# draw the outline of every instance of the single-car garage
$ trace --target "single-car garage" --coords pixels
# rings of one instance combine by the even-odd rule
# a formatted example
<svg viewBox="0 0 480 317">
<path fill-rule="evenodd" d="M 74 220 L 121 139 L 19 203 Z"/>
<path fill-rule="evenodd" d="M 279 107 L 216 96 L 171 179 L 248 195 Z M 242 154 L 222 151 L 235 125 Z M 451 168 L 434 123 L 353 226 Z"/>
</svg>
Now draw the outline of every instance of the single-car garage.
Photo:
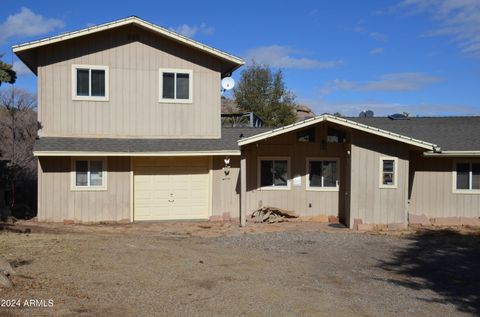
<svg viewBox="0 0 480 317">
<path fill-rule="evenodd" d="M 143 158 L 133 158 L 134 184 L 134 221 L 151 220 L 198 219 L 208 219 L 210 215 L 211 178 L 210 173 L 210 157 L 147 157 Z"/>
</svg>

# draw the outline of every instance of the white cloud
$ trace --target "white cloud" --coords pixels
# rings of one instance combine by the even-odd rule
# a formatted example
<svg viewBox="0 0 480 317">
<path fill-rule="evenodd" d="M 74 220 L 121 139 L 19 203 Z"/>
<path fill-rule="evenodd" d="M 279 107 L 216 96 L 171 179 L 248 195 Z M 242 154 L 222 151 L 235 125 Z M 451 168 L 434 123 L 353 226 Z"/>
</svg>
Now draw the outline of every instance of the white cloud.
<svg viewBox="0 0 480 317">
<path fill-rule="evenodd" d="M 190 38 L 194 37 L 198 34 L 209 35 L 213 34 L 214 30 L 214 28 L 209 26 L 205 23 L 201 23 L 200 25 L 190 25 L 184 24 L 177 27 L 171 28 L 169 29 Z"/>
<path fill-rule="evenodd" d="M 380 79 L 376 81 L 372 81 L 367 83 L 362 86 L 362 90 L 371 91 L 414 91 L 422 89 L 427 86 L 442 81 L 441 78 L 423 73 L 417 72 L 406 72 L 402 73 L 394 73 L 382 75 Z"/>
<path fill-rule="evenodd" d="M 15 61 L 13 64 L 13 70 L 16 72 L 17 76 L 28 75 L 32 74 L 31 70 L 22 62 L 20 61 Z"/>
<path fill-rule="evenodd" d="M 420 72 L 403 72 L 401 73 L 396 73 L 384 74 L 378 79 L 373 81 L 361 82 L 342 80 L 337 79 L 324 85 L 320 90 L 322 95 L 326 95 L 334 92 L 340 90 L 369 91 L 401 91 L 403 92 L 420 90 L 428 86 L 442 81 L 442 78 L 430 75 Z"/>
<path fill-rule="evenodd" d="M 363 23 L 361 22 L 356 26 L 355 26 L 353 30 L 355 33 L 364 34 L 370 37 L 375 40 L 380 42 L 384 42 L 388 40 L 388 36 L 386 34 L 369 30 L 361 24 Z"/>
<path fill-rule="evenodd" d="M 57 19 L 43 17 L 42 15 L 36 14 L 29 9 L 24 7 L 18 13 L 8 16 L 6 20 L 0 25 L 0 44 L 11 38 L 16 37 L 29 37 L 44 34 L 52 31 L 58 28 L 62 28 L 64 24 L 61 20 Z"/>
<path fill-rule="evenodd" d="M 384 52 L 384 48 L 382 47 L 376 47 L 378 48 L 374 48 L 368 52 L 372 55 L 376 55 L 380 54 Z"/>
<path fill-rule="evenodd" d="M 272 45 L 270 46 L 266 46 L 253 48 L 247 51 L 244 57 L 249 61 L 253 60 L 260 64 L 266 64 L 273 67 L 282 68 L 309 69 L 323 69 L 336 67 L 342 64 L 342 60 L 322 61 L 301 56 L 300 57 L 301 52 L 290 47 L 277 45 Z"/>
<path fill-rule="evenodd" d="M 428 13 L 438 24 L 438 28 L 427 32 L 422 35 L 426 36 L 450 36 L 457 44 L 462 53 L 480 58 L 480 1 L 476 0 L 404 0 L 395 8 L 408 9 L 410 14 Z"/>
<path fill-rule="evenodd" d="M 357 88 L 358 87 L 357 83 L 350 81 L 338 79 L 336 79 L 331 82 L 326 84 L 320 89 L 320 93 L 323 95 L 327 95 L 339 90 L 353 90 Z"/>
<path fill-rule="evenodd" d="M 340 101 L 336 102 L 330 102 L 322 99 L 314 100 L 303 100 L 299 99 L 299 102 L 307 105 L 313 109 L 315 113 L 333 113 L 338 112 L 345 116 L 357 116 L 361 111 L 368 110 L 372 110 L 376 116 L 385 116 L 396 113 L 408 112 L 412 117 L 418 115 L 423 116 L 457 115 L 479 115 L 479 110 L 472 106 L 457 104 L 447 104 L 425 103 L 412 104 L 397 102 L 387 102 L 379 100 Z"/>
</svg>

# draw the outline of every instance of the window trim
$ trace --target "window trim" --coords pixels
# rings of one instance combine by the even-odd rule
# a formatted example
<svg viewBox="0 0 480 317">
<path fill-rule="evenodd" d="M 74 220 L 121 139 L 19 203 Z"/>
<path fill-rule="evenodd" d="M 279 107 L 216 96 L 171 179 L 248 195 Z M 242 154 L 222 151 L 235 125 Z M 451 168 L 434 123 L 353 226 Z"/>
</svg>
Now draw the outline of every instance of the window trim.
<svg viewBox="0 0 480 317">
<path fill-rule="evenodd" d="M 452 163 L 452 193 L 455 194 L 480 194 L 480 189 L 458 189 L 456 188 L 457 178 L 457 164 L 460 163 L 470 164 L 469 175 L 469 187 L 473 186 L 472 185 L 472 164 L 480 164 L 480 160 L 453 160 Z"/>
<path fill-rule="evenodd" d="M 305 180 L 306 186 L 306 191 L 313 191 L 334 192 L 338 192 L 339 190 L 341 173 L 340 162 L 340 158 L 336 157 L 307 157 L 306 160 L 306 182 Z M 309 166 L 311 161 L 321 161 L 319 162 L 328 161 L 335 161 L 337 165 L 336 176 L 336 186 L 334 187 L 311 187 L 310 184 L 309 176 L 310 176 Z"/>
<path fill-rule="evenodd" d="M 383 156 L 379 158 L 379 188 L 382 189 L 394 189 L 398 188 L 398 158 L 396 157 L 387 156 Z M 394 183 L 393 185 L 389 185 L 383 184 L 383 161 L 385 161 L 386 160 L 393 160 L 394 162 L 394 172 L 393 170 Z"/>
<path fill-rule="evenodd" d="M 159 76 L 158 74 L 159 82 L 159 96 L 158 103 L 179 104 L 189 104 L 193 103 L 193 81 L 194 83 L 193 74 L 193 69 L 185 69 L 163 68 L 159 68 Z M 176 73 L 185 73 L 189 74 L 189 99 L 176 99 Z M 174 99 L 163 98 L 163 73 L 175 73 L 174 88 Z"/>
<path fill-rule="evenodd" d="M 108 172 L 107 159 L 106 157 L 71 157 L 71 191 L 103 191 L 107 190 L 107 176 Z M 103 171 L 102 169 L 103 177 L 103 181 L 102 186 L 76 186 L 76 161 L 88 161 L 88 180 L 90 173 L 90 161 L 102 161 Z"/>
<path fill-rule="evenodd" d="M 109 66 L 101 65 L 92 65 L 76 64 L 72 64 L 72 100 L 77 101 L 109 101 Z M 77 69 L 89 69 L 89 94 L 91 94 L 91 70 L 105 70 L 105 96 L 77 96 Z"/>
<path fill-rule="evenodd" d="M 258 190 L 281 190 L 285 191 L 291 189 L 291 164 L 290 157 L 284 156 L 261 157 L 260 157 L 261 156 L 257 157 L 257 186 Z M 273 161 L 278 160 L 286 160 L 287 162 L 287 186 L 261 186 L 261 162 L 264 161 L 269 161 L 271 160 Z"/>
</svg>

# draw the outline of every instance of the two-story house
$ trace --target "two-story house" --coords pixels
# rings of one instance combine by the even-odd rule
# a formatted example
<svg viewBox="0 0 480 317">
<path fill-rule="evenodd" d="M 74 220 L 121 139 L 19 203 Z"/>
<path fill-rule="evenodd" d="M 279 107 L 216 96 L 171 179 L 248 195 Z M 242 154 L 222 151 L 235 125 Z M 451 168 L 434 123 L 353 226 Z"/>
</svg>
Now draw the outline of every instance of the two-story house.
<svg viewBox="0 0 480 317">
<path fill-rule="evenodd" d="M 454 118 L 343 118 L 323 115 L 275 130 L 260 128 L 222 128 L 220 113 L 220 81 L 245 63 L 241 59 L 135 17 L 128 18 L 15 46 L 13 51 L 38 77 L 38 116 L 42 126 L 34 152 L 38 159 L 38 220 L 43 221 L 86 222 L 240 218 L 243 225 L 246 215 L 261 206 L 274 206 L 292 210 L 305 217 L 322 215 L 335 217 L 352 227 L 356 219 L 365 223 L 406 225 L 410 214 L 454 222 L 477 221 L 480 214 L 480 121 L 478 117 Z"/>
</svg>

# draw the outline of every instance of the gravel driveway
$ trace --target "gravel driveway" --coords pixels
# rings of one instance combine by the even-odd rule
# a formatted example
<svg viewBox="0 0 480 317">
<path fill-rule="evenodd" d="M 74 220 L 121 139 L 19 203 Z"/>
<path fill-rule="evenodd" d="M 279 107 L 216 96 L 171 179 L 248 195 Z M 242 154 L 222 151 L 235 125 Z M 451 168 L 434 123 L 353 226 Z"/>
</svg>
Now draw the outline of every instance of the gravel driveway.
<svg viewBox="0 0 480 317">
<path fill-rule="evenodd" d="M 14 264 L 19 275 L 13 278 L 15 288 L 8 290 L 0 290 L 0 298 L 37 299 L 54 299 L 53 308 L 0 308 L 0 316 L 42 315 L 47 316 L 151 316 L 155 315 L 186 316 L 374 316 L 471 316 L 480 314 L 480 240 L 478 232 L 465 235 L 446 230 L 425 231 L 410 235 L 390 235 L 356 234 L 345 230 L 331 231 L 321 230 L 313 232 L 299 230 L 285 232 L 257 233 L 239 233 L 214 237 L 193 237 L 187 234 L 166 233 L 130 234 L 90 230 L 86 232 L 38 233 L 24 234 L 0 233 L 0 249 L 3 255 Z M 210 230 L 204 225 L 203 230 Z"/>
</svg>

